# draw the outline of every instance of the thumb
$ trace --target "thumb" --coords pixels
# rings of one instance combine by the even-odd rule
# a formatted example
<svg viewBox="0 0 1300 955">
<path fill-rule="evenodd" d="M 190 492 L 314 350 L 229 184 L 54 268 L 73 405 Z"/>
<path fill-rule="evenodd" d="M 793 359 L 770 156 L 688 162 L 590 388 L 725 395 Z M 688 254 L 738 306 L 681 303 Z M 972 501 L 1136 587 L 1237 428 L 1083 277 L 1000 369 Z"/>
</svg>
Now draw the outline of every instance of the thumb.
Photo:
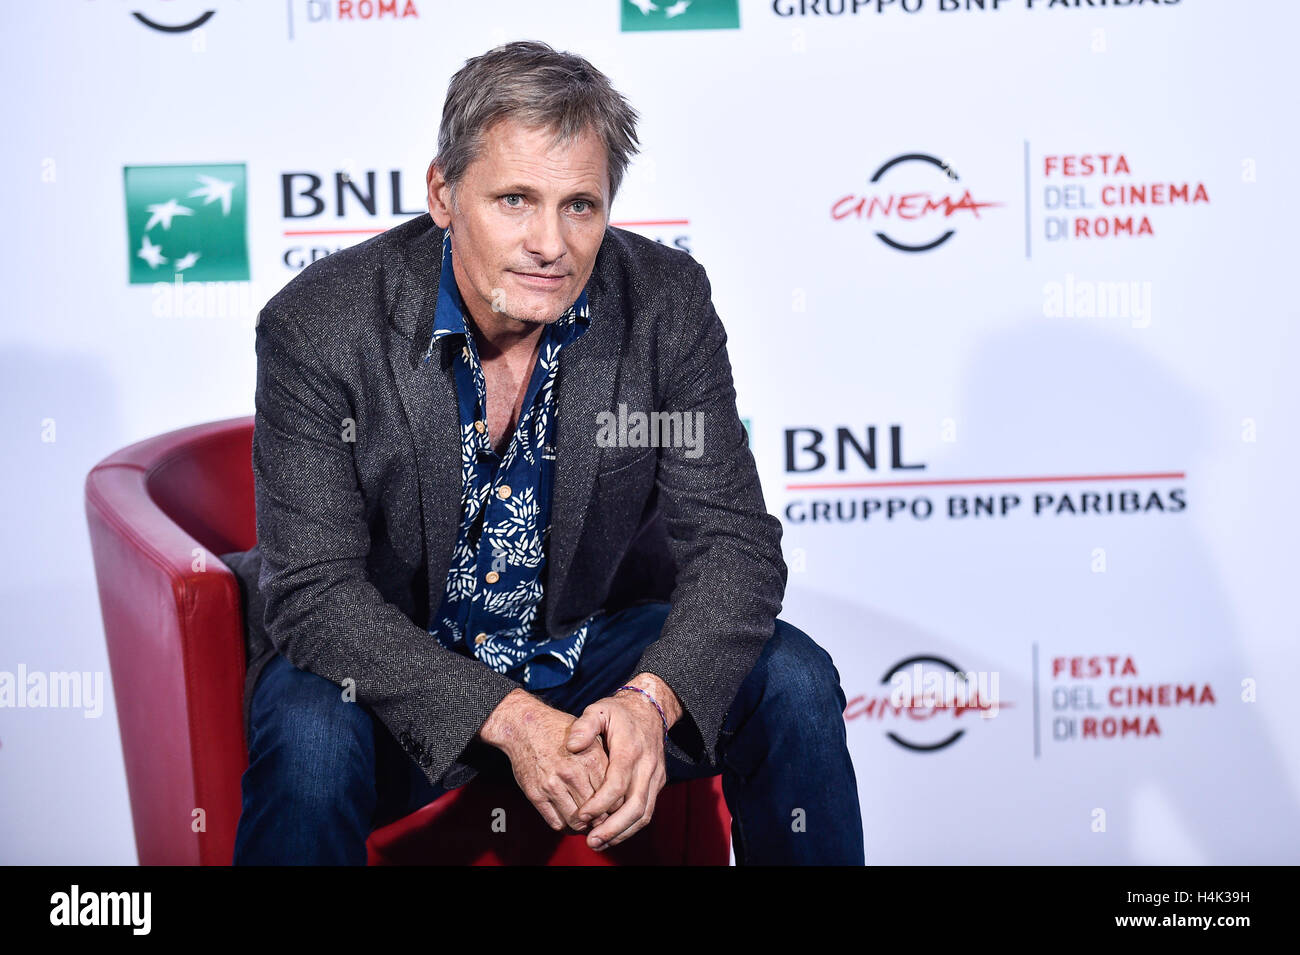
<svg viewBox="0 0 1300 955">
<path fill-rule="evenodd" d="M 566 747 L 574 753 L 588 747 L 600 730 L 597 721 L 594 717 L 584 715 L 577 719 L 570 725 Z"/>
</svg>

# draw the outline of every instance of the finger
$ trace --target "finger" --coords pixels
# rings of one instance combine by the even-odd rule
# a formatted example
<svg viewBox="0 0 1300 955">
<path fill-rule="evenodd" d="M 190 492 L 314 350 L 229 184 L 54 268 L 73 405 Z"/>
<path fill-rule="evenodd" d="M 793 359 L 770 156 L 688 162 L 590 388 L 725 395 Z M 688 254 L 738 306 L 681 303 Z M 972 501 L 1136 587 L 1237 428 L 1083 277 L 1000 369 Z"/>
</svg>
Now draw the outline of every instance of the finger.
<svg viewBox="0 0 1300 955">
<path fill-rule="evenodd" d="M 544 793 L 534 794 L 526 793 L 529 800 L 552 829 L 558 831 L 563 829 L 565 823 L 552 804 L 550 799 Z"/>
<path fill-rule="evenodd" d="M 579 802 L 579 811 L 581 816 L 582 806 L 599 790 L 603 783 L 605 778 L 605 768 L 588 764 L 587 769 L 587 781 L 590 788 Z"/>
<path fill-rule="evenodd" d="M 566 807 L 571 805 L 571 809 L 566 808 L 566 819 L 570 827 L 578 831 L 585 831 L 587 827 L 587 820 L 580 819 L 579 808 L 594 794 L 595 788 L 585 770 L 584 765 L 573 766 L 573 779 L 562 777 L 562 781 L 565 785 L 567 798 Z"/>
<path fill-rule="evenodd" d="M 576 807 L 581 807 L 596 791 L 604 780 L 604 770 L 609 760 L 598 741 L 602 738 L 598 734 L 595 742 L 582 752 L 568 756 L 557 774 L 556 785 L 565 787 L 572 798 L 575 807 L 574 814 L 568 817 L 568 825 L 577 831 L 587 831 L 589 819 L 578 818 Z"/>
<path fill-rule="evenodd" d="M 630 771 L 622 765 L 622 760 L 617 762 L 611 759 L 600 786 L 588 800 L 579 808 L 578 817 L 586 822 L 603 813 L 612 812 L 619 800 L 626 798 L 632 778 Z"/>
<path fill-rule="evenodd" d="M 650 770 L 647 766 L 637 772 L 629 789 L 623 805 L 598 827 L 592 830 L 588 838 L 588 846 L 599 849 L 613 843 L 630 828 L 637 825 L 641 820 L 647 806 Z"/>
<path fill-rule="evenodd" d="M 617 845 L 647 826 L 652 820 L 656 804 L 656 797 L 655 786 L 651 785 L 648 790 L 646 807 L 640 819 L 635 822 L 622 833 L 608 842 L 609 846 Z"/>
<path fill-rule="evenodd" d="M 559 815 L 562 821 L 561 829 L 565 826 L 575 829 L 579 826 L 586 826 L 578 818 L 578 804 L 566 789 L 552 793 L 550 798 L 551 804 Z"/>
<path fill-rule="evenodd" d="M 625 734 L 611 734 L 606 738 L 609 748 L 608 759 L 602 783 L 595 793 L 579 810 L 580 819 L 591 820 L 602 813 L 614 811 L 616 802 L 625 797 L 632 780 L 638 754 L 636 749 L 626 749 L 618 744 L 618 740 L 627 738 Z"/>
<path fill-rule="evenodd" d="M 593 829 L 609 818 L 609 813 L 601 813 L 598 817 L 591 822 L 591 826 Z M 613 808 L 616 809 L 623 804 L 623 799 L 620 799 Z"/>
</svg>

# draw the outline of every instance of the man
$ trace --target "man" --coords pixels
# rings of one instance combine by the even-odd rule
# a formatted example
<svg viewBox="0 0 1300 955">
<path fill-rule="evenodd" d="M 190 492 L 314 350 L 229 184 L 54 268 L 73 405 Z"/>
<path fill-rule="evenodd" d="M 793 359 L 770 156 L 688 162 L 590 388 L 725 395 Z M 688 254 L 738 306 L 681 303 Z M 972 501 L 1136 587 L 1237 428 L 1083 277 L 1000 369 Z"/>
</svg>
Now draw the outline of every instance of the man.
<svg viewBox="0 0 1300 955">
<path fill-rule="evenodd" d="M 845 698 L 829 654 L 778 616 L 786 578 L 777 519 L 768 514 L 737 409 L 725 338 L 704 270 L 689 255 L 608 225 L 610 208 L 636 144 L 635 111 L 588 62 L 540 43 L 518 41 L 468 61 L 451 81 L 428 183 L 428 213 L 312 265 L 271 299 L 259 317 L 254 467 L 259 547 L 231 561 L 246 576 L 250 625 L 247 725 L 250 752 L 235 862 L 365 862 L 368 832 L 420 807 L 483 771 L 510 773 L 552 829 L 584 832 L 598 851 L 626 840 L 646 825 L 667 780 L 722 774 L 738 863 L 862 863 L 863 843 L 857 792 L 842 719 Z M 669 441 L 651 441 L 623 426 L 637 413 L 669 425 Z"/>
</svg>

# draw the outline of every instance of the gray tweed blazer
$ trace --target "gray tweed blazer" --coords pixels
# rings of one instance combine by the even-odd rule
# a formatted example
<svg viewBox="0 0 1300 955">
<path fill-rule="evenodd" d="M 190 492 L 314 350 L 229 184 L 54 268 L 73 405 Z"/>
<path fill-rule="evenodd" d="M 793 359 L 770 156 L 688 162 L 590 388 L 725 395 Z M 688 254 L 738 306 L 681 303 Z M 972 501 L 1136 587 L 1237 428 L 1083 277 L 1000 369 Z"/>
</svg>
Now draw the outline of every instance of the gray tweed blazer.
<svg viewBox="0 0 1300 955">
<path fill-rule="evenodd" d="M 448 340 L 425 362 L 437 300 L 443 231 L 425 214 L 308 266 L 268 302 L 258 318 L 253 465 L 258 543 L 252 551 L 221 556 L 240 577 L 248 624 L 246 706 L 263 664 L 277 651 L 295 666 L 356 690 L 435 785 L 454 789 L 482 770 L 487 746 L 474 736 L 499 702 L 519 684 L 469 656 L 444 649 L 425 629 L 439 606 L 457 532 L 462 478 L 458 408 Z M 612 226 L 606 232 L 587 288 L 592 326 L 562 352 L 557 384 L 557 455 L 542 615 L 547 633 L 562 636 L 600 607 L 612 611 L 643 600 L 667 600 L 673 605 L 660 638 L 646 649 L 632 672 L 654 672 L 675 691 L 685 710 L 668 741 L 668 753 L 692 765 L 716 768 L 719 730 L 740 685 L 755 663 L 781 609 L 787 570 L 780 551 L 781 524 L 768 512 L 736 404 L 726 334 L 714 307 L 706 271 L 688 254 Z M 621 403 L 630 411 L 700 412 L 704 453 L 681 447 L 610 446 L 597 438 L 600 411 L 618 412 Z"/>
</svg>

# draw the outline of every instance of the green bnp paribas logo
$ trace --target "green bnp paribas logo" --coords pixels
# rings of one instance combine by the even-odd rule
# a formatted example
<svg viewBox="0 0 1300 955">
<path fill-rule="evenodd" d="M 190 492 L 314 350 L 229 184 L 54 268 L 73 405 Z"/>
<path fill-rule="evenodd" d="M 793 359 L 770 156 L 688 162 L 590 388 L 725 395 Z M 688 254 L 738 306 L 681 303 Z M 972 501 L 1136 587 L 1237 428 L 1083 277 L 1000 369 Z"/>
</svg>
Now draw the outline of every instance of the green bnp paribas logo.
<svg viewBox="0 0 1300 955">
<path fill-rule="evenodd" d="M 245 166 L 240 163 L 196 165 L 127 166 L 124 170 L 128 233 L 129 280 L 132 285 L 171 282 L 179 275 L 186 281 L 247 281 L 250 277 L 246 232 L 247 211 Z"/>
<path fill-rule="evenodd" d="M 740 27 L 739 0 L 621 0 L 621 31 L 654 31 L 680 29 L 736 29 Z"/>
</svg>

